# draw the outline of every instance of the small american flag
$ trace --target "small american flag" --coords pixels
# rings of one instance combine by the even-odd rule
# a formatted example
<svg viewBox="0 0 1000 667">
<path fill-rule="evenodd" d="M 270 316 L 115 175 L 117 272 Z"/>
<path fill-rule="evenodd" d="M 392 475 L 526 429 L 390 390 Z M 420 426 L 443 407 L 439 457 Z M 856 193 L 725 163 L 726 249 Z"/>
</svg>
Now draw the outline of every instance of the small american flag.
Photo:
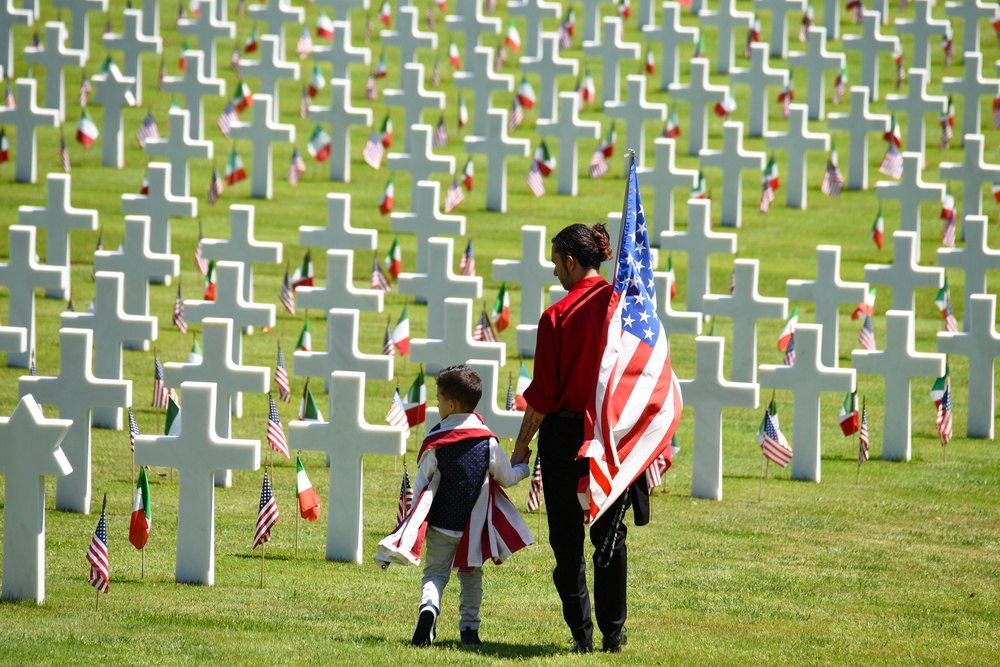
<svg viewBox="0 0 1000 667">
<path fill-rule="evenodd" d="M 479 342 L 497 342 L 497 338 L 489 317 L 484 309 L 473 331 L 473 340 Z"/>
<path fill-rule="evenodd" d="M 523 108 L 516 96 L 515 95 L 509 115 L 508 124 L 508 131 L 514 131 L 524 121 L 524 115 Z"/>
<path fill-rule="evenodd" d="M 876 343 L 874 337 L 874 332 L 871 317 L 866 314 L 863 325 L 858 337 L 858 341 L 862 348 L 869 351 L 873 351 L 876 350 Z"/>
<path fill-rule="evenodd" d="M 269 410 L 267 428 L 267 437 L 268 443 L 272 450 L 282 454 L 286 459 L 290 458 L 289 451 L 285 435 L 273 397 L 269 393 Z"/>
<path fill-rule="evenodd" d="M 218 121 L 218 126 L 224 136 L 229 138 L 230 134 L 230 129 L 233 123 L 238 122 L 238 116 L 234 106 L 228 101 Z"/>
<path fill-rule="evenodd" d="M 164 383 L 164 369 L 158 358 L 154 358 L 154 376 L 153 395 L 151 405 L 154 409 L 166 408 L 168 405 L 169 395 Z"/>
<path fill-rule="evenodd" d="M 859 434 L 859 465 L 869 459 L 869 439 L 866 406 L 863 406 Z"/>
<path fill-rule="evenodd" d="M 203 236 L 200 229 L 199 232 L 199 238 L 194 255 L 196 265 L 203 275 L 207 275 L 209 266 L 209 261 L 203 256 L 203 244 L 202 246 Z"/>
<path fill-rule="evenodd" d="M 81 106 L 87 106 L 88 96 L 93 93 L 93 88 L 89 79 L 85 72 L 83 73 L 79 96 L 79 102 Z"/>
<path fill-rule="evenodd" d="M 541 173 L 536 162 L 533 161 L 528 173 L 526 180 L 526 182 L 530 190 L 536 197 L 542 197 L 545 193 L 545 189 Z"/>
<path fill-rule="evenodd" d="M 103 507 L 101 516 L 86 555 L 87 560 L 91 566 L 88 582 L 99 591 L 107 594 L 109 587 L 109 564 L 107 540 L 107 526 L 105 509 Z"/>
<path fill-rule="evenodd" d="M 172 322 L 175 327 L 178 328 L 181 334 L 187 334 L 187 327 L 184 315 L 184 308 L 181 289 L 181 284 L 179 281 L 172 316 Z"/>
<path fill-rule="evenodd" d="M 475 276 L 475 261 L 472 241 L 470 238 L 460 260 L 460 274 L 464 276 Z"/>
<path fill-rule="evenodd" d="M 950 385 L 946 385 L 943 397 L 938 406 L 936 421 L 937 429 L 942 446 L 949 444 L 953 434 L 952 423 L 952 415 L 950 393 Z"/>
<path fill-rule="evenodd" d="M 541 503 L 543 486 L 542 481 L 540 456 L 536 455 L 529 492 L 527 507 L 527 512 L 534 512 L 538 510 Z"/>
<path fill-rule="evenodd" d="M 794 334 L 790 334 L 789 341 L 783 359 L 783 364 L 786 366 L 790 366 L 794 365 L 795 359 L 795 355 Z"/>
<path fill-rule="evenodd" d="M 237 42 L 232 53 L 230 61 L 230 66 L 233 71 L 237 77 L 241 76 L 240 64 L 241 58 L 241 50 Z"/>
<path fill-rule="evenodd" d="M 837 165 L 836 161 L 832 155 L 829 161 L 821 183 L 821 191 L 825 194 L 835 197 L 839 197 L 845 183 L 845 180 Z"/>
<path fill-rule="evenodd" d="M 942 245 L 948 248 L 954 248 L 956 240 L 956 215 L 954 211 L 952 213 L 945 222 L 942 232 Z"/>
<path fill-rule="evenodd" d="M 646 470 L 646 477 L 648 489 L 652 490 L 661 484 L 663 475 L 669 467 L 669 463 L 664 453 L 660 453 L 654 460 Z"/>
<path fill-rule="evenodd" d="M 373 130 L 363 149 L 363 158 L 368 165 L 377 170 L 380 169 L 385 150 L 380 138 L 378 131 Z"/>
<path fill-rule="evenodd" d="M 453 178 L 452 184 L 448 188 L 444 205 L 444 211 L 446 214 L 451 212 L 460 204 L 464 201 L 464 193 L 458 182 L 457 178 Z"/>
<path fill-rule="evenodd" d="M 404 431 L 405 435 L 405 439 L 409 439 L 410 433 L 409 424 L 402 401 L 399 389 L 397 386 L 388 412 L 385 419 L 386 422 L 395 427 L 401 427 Z"/>
<path fill-rule="evenodd" d="M 265 471 L 259 507 L 259 510 L 253 544 L 253 549 L 271 540 L 270 530 L 279 519 L 279 513 L 277 505 L 273 495 L 267 473 Z"/>
<path fill-rule="evenodd" d="M 957 321 L 951 303 L 949 292 L 945 297 L 945 306 L 942 312 L 945 332 L 958 333 L 958 328 Z"/>
<path fill-rule="evenodd" d="M 412 505 L 413 497 L 413 490 L 406 467 L 404 465 L 404 473 L 401 485 L 399 500 L 397 508 L 397 526 L 406 517 L 409 512 Z"/>
<path fill-rule="evenodd" d="M 283 281 L 279 293 L 279 297 L 281 302 L 288 313 L 293 316 L 295 315 L 295 295 L 290 283 L 288 269 L 286 268 Z"/>
<path fill-rule="evenodd" d="M 6 84 L 6 88 L 4 106 L 10 109 L 16 109 L 16 103 L 9 80 Z"/>
<path fill-rule="evenodd" d="M 445 117 L 441 116 L 434 132 L 432 139 L 432 148 L 437 149 L 443 147 L 448 143 L 448 134 L 444 118 Z"/>
<path fill-rule="evenodd" d="M 128 414 L 129 425 L 130 447 L 132 453 L 134 454 L 135 448 L 135 440 L 136 436 L 141 435 L 131 407 L 130 405 L 127 410 Z"/>
<path fill-rule="evenodd" d="M 498 45 L 495 56 L 493 66 L 495 72 L 501 72 L 508 58 L 505 46 L 502 43 Z"/>
<path fill-rule="evenodd" d="M 834 105 L 838 104 L 841 98 L 846 94 L 847 75 L 846 68 L 839 72 L 835 80 L 833 97 L 832 102 Z"/>
<path fill-rule="evenodd" d="M 785 444 L 780 439 L 776 428 L 769 412 L 765 410 L 764 420 L 760 431 L 757 436 L 757 440 L 761 447 L 763 455 L 768 459 L 783 468 L 787 466 L 792 457 L 792 450 Z"/>
<path fill-rule="evenodd" d="M 375 79 L 374 74 L 370 74 L 366 82 L 366 98 L 369 102 L 373 102 L 377 100 L 377 87 Z"/>
<path fill-rule="evenodd" d="M 158 139 L 160 136 L 156 122 L 151 113 L 152 112 L 148 112 L 136 134 L 137 141 L 144 150 L 146 149 L 146 144 L 149 139 Z"/>
<path fill-rule="evenodd" d="M 213 167 L 213 173 L 211 179 L 210 186 L 207 195 L 207 201 L 209 205 L 213 205 L 223 193 L 224 187 L 217 168 Z"/>
<path fill-rule="evenodd" d="M 61 167 L 65 173 L 70 173 L 71 169 L 70 161 L 67 147 L 64 136 L 63 136 L 60 143 L 59 154 Z"/>
<path fill-rule="evenodd" d="M 950 117 L 945 117 L 940 122 L 942 131 L 941 134 L 940 146 L 941 150 L 945 150 L 949 147 L 951 139 L 953 138 L 953 131 Z"/>
<path fill-rule="evenodd" d="M 609 166 L 603 150 L 603 146 L 599 144 L 592 156 L 589 167 L 589 174 L 591 179 L 595 179 L 607 174 L 609 170 Z"/>
<path fill-rule="evenodd" d="M 382 352 L 383 356 L 395 356 L 395 346 L 393 342 L 392 331 L 390 326 L 387 322 Z"/>
<path fill-rule="evenodd" d="M 901 179 L 903 170 L 903 162 L 901 153 L 895 143 L 890 141 L 887 151 L 879 167 L 879 172 L 896 179 Z"/>
<path fill-rule="evenodd" d="M 441 82 L 441 78 L 440 57 L 436 57 L 433 67 L 430 81 L 431 85 L 435 87 L 440 86 Z"/>
<path fill-rule="evenodd" d="M 278 349 L 276 367 L 274 377 L 279 393 L 279 400 L 289 404 L 291 395 L 290 391 L 289 378 L 286 367 L 283 352 L 279 344 Z"/>
<path fill-rule="evenodd" d="M 302 93 L 300 97 L 300 118 L 307 118 L 310 104 L 310 100 L 308 91 L 306 87 L 302 87 Z"/>
<path fill-rule="evenodd" d="M 759 212 L 763 214 L 768 212 L 770 204 L 774 201 L 774 193 L 770 179 L 766 178 L 765 177 L 762 188 L 762 194 L 759 206 Z"/>
<path fill-rule="evenodd" d="M 370 289 L 377 290 L 383 292 L 391 292 L 392 288 L 388 277 L 382 269 L 377 258 L 373 259 L 373 269 L 370 278 Z"/>
<path fill-rule="evenodd" d="M 304 26 L 297 42 L 296 48 L 296 52 L 300 59 L 306 59 L 312 52 L 313 48 L 313 44 L 310 32 L 308 26 Z"/>
<path fill-rule="evenodd" d="M 306 172 L 306 166 L 304 160 L 295 146 L 293 152 L 289 166 L 287 177 L 288 182 L 295 187 L 301 179 L 302 175 Z M 292 313 L 294 316 L 294 309 Z"/>
</svg>

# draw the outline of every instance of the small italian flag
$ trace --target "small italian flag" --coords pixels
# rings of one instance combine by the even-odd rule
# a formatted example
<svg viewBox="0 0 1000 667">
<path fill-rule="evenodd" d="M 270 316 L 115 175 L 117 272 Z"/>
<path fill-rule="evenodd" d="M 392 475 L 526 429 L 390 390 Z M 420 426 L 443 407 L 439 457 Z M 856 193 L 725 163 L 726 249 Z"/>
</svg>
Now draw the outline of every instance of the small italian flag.
<svg viewBox="0 0 1000 667">
<path fill-rule="evenodd" d="M 316 32 L 318 37 L 329 39 L 333 39 L 334 35 L 333 28 L 333 23 L 329 16 L 321 9 L 317 22 Z"/>
<path fill-rule="evenodd" d="M 770 183 L 770 186 L 773 191 L 777 191 L 780 186 L 779 171 L 773 154 L 769 159 L 764 172 L 764 180 Z"/>
<path fill-rule="evenodd" d="M 853 321 L 861 318 L 861 317 L 866 315 L 870 317 L 874 316 L 877 287 L 872 287 L 868 292 L 863 302 L 857 304 L 856 308 L 851 317 Z"/>
<path fill-rule="evenodd" d="M 532 379 L 525 365 L 522 361 L 520 364 L 520 373 L 517 383 L 515 401 L 515 406 L 518 411 L 525 411 L 527 406 L 526 400 L 524 398 L 524 394 L 526 390 L 531 383 Z"/>
<path fill-rule="evenodd" d="M 391 147 L 393 139 L 393 127 L 390 115 L 387 113 L 380 127 L 379 133 L 380 141 L 384 149 L 387 149 Z"/>
<path fill-rule="evenodd" d="M 151 523 L 151 511 L 149 486 L 145 467 L 140 467 L 131 517 L 129 531 L 129 542 L 137 549 L 142 550 L 148 540 Z"/>
<path fill-rule="evenodd" d="M 203 362 L 203 351 L 201 346 L 196 337 L 189 353 L 188 364 L 199 365 Z"/>
<path fill-rule="evenodd" d="M 942 376 L 936 379 L 930 391 L 930 395 L 936 407 L 938 406 L 943 398 L 946 388 L 949 383 L 950 369 L 948 365 L 946 364 L 945 374 Z"/>
<path fill-rule="evenodd" d="M 331 147 L 331 138 L 319 124 L 314 129 L 307 145 L 308 152 L 313 156 L 316 161 L 321 163 L 325 161 L 330 157 Z"/>
<path fill-rule="evenodd" d="M 538 166 L 539 170 L 544 177 L 548 177 L 556 167 L 556 160 L 549 150 L 543 139 L 534 155 L 534 161 Z"/>
<path fill-rule="evenodd" d="M 696 187 L 692 188 L 691 197 L 693 199 L 704 199 L 708 198 L 706 180 L 702 171 L 699 169 Z"/>
<path fill-rule="evenodd" d="M 871 230 L 871 236 L 878 249 L 881 250 L 883 246 L 884 236 L 884 218 L 881 204 L 878 213 Z"/>
<path fill-rule="evenodd" d="M 520 35 L 516 27 L 512 21 L 509 21 L 505 38 L 505 45 L 515 52 L 519 52 L 521 43 Z"/>
<path fill-rule="evenodd" d="M 669 297 L 672 301 L 676 296 L 677 292 L 676 281 L 676 275 L 672 263 L 672 257 L 668 255 L 668 260 L 666 266 L 666 271 L 669 283 Z"/>
<path fill-rule="evenodd" d="M 394 180 L 392 176 L 390 176 L 381 197 L 379 204 L 379 210 L 382 215 L 386 215 L 392 212 L 393 208 L 394 194 Z"/>
<path fill-rule="evenodd" d="M 992 194 L 997 202 L 1000 203 L 1000 182 L 994 182 L 991 187 Z"/>
<path fill-rule="evenodd" d="M 298 418 L 301 421 L 323 421 L 323 417 L 312 395 L 307 382 L 304 388 L 304 392 L 300 407 Z"/>
<path fill-rule="evenodd" d="M 206 274 L 205 287 L 203 299 L 207 301 L 214 301 L 216 297 L 215 261 L 211 260 L 209 263 L 208 270 Z"/>
<path fill-rule="evenodd" d="M 467 191 L 471 192 L 473 188 L 474 172 L 474 164 L 471 157 L 467 159 L 467 161 L 463 169 L 462 176 L 463 185 Z"/>
<path fill-rule="evenodd" d="M 233 105 L 237 113 L 241 113 L 245 110 L 253 105 L 253 97 L 249 87 L 243 80 L 240 80 L 237 85 L 233 100 Z"/>
<path fill-rule="evenodd" d="M 526 110 L 530 110 L 535 106 L 536 98 L 534 90 L 526 76 L 522 76 L 522 80 L 517 91 L 517 98 L 521 106 Z"/>
<path fill-rule="evenodd" d="M 303 287 L 309 287 L 313 286 L 313 280 L 314 276 L 313 265 L 311 259 L 311 251 L 307 251 L 300 266 L 295 271 L 292 278 L 292 286 L 293 290 Z"/>
<path fill-rule="evenodd" d="M 949 220 L 955 212 L 955 199 L 949 185 L 946 192 L 940 215 L 941 220 Z"/>
<path fill-rule="evenodd" d="M 171 390 L 168 400 L 168 404 L 166 412 L 165 428 L 164 433 L 168 436 L 175 436 L 179 435 L 181 428 L 181 423 L 180 414 L 181 410 L 176 400 L 175 394 Z"/>
<path fill-rule="evenodd" d="M 405 355 L 409 353 L 410 330 L 410 324 L 408 314 L 408 307 L 404 305 L 404 309 L 392 333 L 392 341 L 400 355 Z"/>
<path fill-rule="evenodd" d="M 846 396 L 839 414 L 839 424 L 845 436 L 850 436 L 859 431 L 859 415 L 856 403 L 856 392 L 849 392 Z"/>
<path fill-rule="evenodd" d="M 798 307 L 795 306 L 779 338 L 777 349 L 784 352 L 787 348 L 798 321 Z"/>
<path fill-rule="evenodd" d="M 311 331 L 309 318 L 306 316 L 304 325 L 296 344 L 296 350 L 308 352 L 311 351 Z"/>
<path fill-rule="evenodd" d="M 450 62 L 453 68 L 457 69 L 461 67 L 460 55 L 459 50 L 457 45 L 452 41 L 449 45 L 449 49 L 448 53 Z"/>
<path fill-rule="evenodd" d="M 321 502 L 314 488 L 309 479 L 299 456 L 297 455 L 296 463 L 297 471 L 297 490 L 301 517 L 308 521 L 316 521 L 320 515 L 320 508 Z"/>
<path fill-rule="evenodd" d="M 234 146 L 233 147 L 225 171 L 225 181 L 228 186 L 232 186 L 239 182 L 244 181 L 247 177 L 244 165 Z"/>
<path fill-rule="evenodd" d="M 406 396 L 403 401 L 408 423 L 411 428 L 426 421 L 426 386 L 422 369 L 408 391 Z"/>
<path fill-rule="evenodd" d="M 386 270 L 393 280 L 397 280 L 401 272 L 401 249 L 398 240 L 398 236 L 396 236 L 390 249 L 385 259 Z"/>
<path fill-rule="evenodd" d="M 83 108 L 81 118 L 78 125 L 76 138 L 78 142 L 82 144 L 84 148 L 88 148 L 92 146 L 99 136 L 99 132 L 96 125 L 89 114 L 86 108 Z"/>
<path fill-rule="evenodd" d="M 459 129 L 462 129 L 468 123 L 469 117 L 469 111 L 464 96 L 461 92 L 459 95 L 458 124 Z"/>
<path fill-rule="evenodd" d="M 504 282 L 496 299 L 493 307 L 492 318 L 492 322 L 498 333 L 504 330 L 510 325 L 510 301 L 505 282 Z"/>
</svg>

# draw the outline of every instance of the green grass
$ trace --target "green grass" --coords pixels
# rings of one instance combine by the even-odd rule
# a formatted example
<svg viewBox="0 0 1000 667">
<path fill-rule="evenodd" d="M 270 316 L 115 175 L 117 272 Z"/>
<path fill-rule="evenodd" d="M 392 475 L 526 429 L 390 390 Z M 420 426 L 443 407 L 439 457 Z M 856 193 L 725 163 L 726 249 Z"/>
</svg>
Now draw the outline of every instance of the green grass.
<svg viewBox="0 0 1000 667">
<path fill-rule="evenodd" d="M 835 420 L 842 396 L 823 396 L 823 482 L 791 483 L 788 472 L 771 470 L 758 503 L 757 410 L 726 411 L 723 502 L 690 499 L 692 419 L 686 412 L 678 432 L 682 449 L 666 479 L 670 493 L 654 495 L 652 526 L 631 532 L 630 644 L 615 664 L 989 664 L 997 662 L 998 479 L 1000 456 L 992 443 L 955 437 L 945 463 L 934 430 L 929 377 L 913 381 L 913 461 L 885 464 L 880 458 L 883 386 L 880 378 L 860 374 L 857 385 L 869 404 L 873 455 L 855 486 L 855 444 L 841 436 Z M 392 528 L 402 462 L 374 456 L 365 459 L 364 565 L 325 562 L 325 522 L 300 526 L 298 559 L 294 547 L 294 464 L 276 460 L 272 479 L 283 516 L 267 549 L 266 585 L 259 589 L 260 559 L 250 548 L 262 473 L 235 472 L 234 488 L 217 492 L 216 586 L 205 588 L 173 584 L 178 477 L 153 475 L 153 531 L 141 580 L 139 555 L 125 540 L 132 495 L 127 434 L 94 430 L 94 498 L 108 494 L 112 585 L 96 616 L 84 554 L 98 518 L 53 511 L 55 481 L 48 478 L 47 587 L 45 604 L 1 604 L 0 662 L 50 664 L 244 663 L 479 664 L 513 660 L 574 665 L 549 572 L 553 563 L 543 526 L 537 545 L 486 571 L 481 651 L 468 651 L 458 643 L 455 583 L 446 595 L 437 648 L 418 652 L 406 646 L 415 620 L 420 574 L 416 568 L 377 569 L 368 560 L 378 540 Z M 394 235 L 376 207 L 388 174 L 369 170 L 360 155 L 368 129 L 352 129 L 353 183 L 329 183 L 325 167 L 306 157 L 309 171 L 297 189 L 281 180 L 292 146 L 275 147 L 274 200 L 250 200 L 248 182 L 227 191 L 214 208 L 204 202 L 212 164 L 201 160 L 191 166 L 192 194 L 199 198 L 199 219 L 173 221 L 173 250 L 181 256 L 185 297 L 199 297 L 202 279 L 192 260 L 200 223 L 207 238 L 228 237 L 228 203 L 255 205 L 258 239 L 283 242 L 285 259 L 294 268 L 305 250 L 296 244 L 298 225 L 325 225 L 327 192 L 352 194 L 352 225 L 379 230 L 379 256 L 387 251 Z M 815 244 L 841 245 L 843 279 L 861 281 L 865 263 L 891 261 L 891 245 L 879 253 L 867 236 L 878 206 L 872 190 L 829 199 L 818 191 L 826 154 L 810 154 L 808 211 L 784 209 L 782 189 L 768 216 L 756 215 L 759 174 L 744 173 L 744 227 L 739 230 L 739 257 L 761 259 L 760 293 L 782 297 L 787 279 L 815 276 Z M 551 234 L 572 221 L 594 222 L 619 209 L 624 181 L 616 160 L 604 180 L 586 179 L 586 158 L 596 142 L 581 142 L 581 196 L 532 198 L 523 182 L 529 160 L 510 160 L 508 213 L 484 213 L 485 162 L 476 157 L 476 187 L 456 213 L 465 213 L 488 303 L 500 287 L 489 275 L 490 260 L 519 256 L 521 224 L 544 224 Z M 114 249 L 122 238 L 121 192 L 138 192 L 147 159 L 131 139 L 147 108 L 126 110 L 126 168 L 100 169 L 99 145 L 85 154 L 72 140 L 79 114 L 74 102 L 80 73 L 67 72 L 68 121 L 64 126 L 73 160 L 73 206 L 99 210 L 107 248 Z M 148 407 L 153 354 L 126 351 L 124 362 L 142 432 L 153 433 L 163 418 Z M 160 317 L 157 351 L 162 361 L 183 361 L 198 327 L 182 340 L 169 322 L 175 287 L 153 287 L 150 311 Z M 289 352 L 304 321 L 302 312 L 294 318 L 280 314 L 274 332 L 245 338 L 245 363 L 272 366 L 278 339 Z M 38 368 L 44 376 L 58 373 L 58 318 L 65 305 L 38 297 Z M 14 224 L 17 206 L 45 204 L 45 187 L 13 183 L 12 164 L 0 167 L 0 221 Z M 72 291 L 78 310 L 92 299 L 91 263 L 96 232 L 73 235 Z M 371 354 L 380 349 L 386 320 L 396 322 L 406 298 L 392 292 L 382 314 L 362 313 L 360 349 Z M 917 349 L 932 352 L 940 321 L 930 290 L 917 295 Z M 234 437 L 263 438 L 267 399 L 246 396 L 243 419 L 233 421 Z M 145 100 L 165 132 L 169 96 L 154 91 L 159 59 L 144 59 Z M 300 152 L 314 125 L 297 117 L 298 82 L 284 82 L 282 122 L 295 124 Z M 965 434 L 967 360 L 952 357 L 956 435 Z M 215 140 L 215 164 L 222 171 L 232 145 L 213 126 L 226 100 L 205 100 L 206 136 Z M 442 152 L 464 162 L 455 124 L 457 95 L 445 57 L 443 79 L 451 143 Z M 937 180 L 940 161 L 961 161 L 959 142 L 940 152 L 932 118 L 928 138 L 926 180 Z M 284 265 L 255 267 L 256 300 L 275 303 Z M 931 265 L 941 234 L 935 206 L 923 205 L 922 263 Z M 58 170 L 58 130 L 41 129 L 39 136 L 39 175 Z M 170 2 L 162 8 L 165 62 L 174 75 L 180 44 Z M 758 326 L 758 362 L 780 363 L 774 344 L 783 322 L 763 321 Z M 370 381 L 366 388 L 368 422 L 382 422 L 392 384 Z M 679 377 L 694 375 L 694 340 L 676 335 L 671 354 Z M 16 402 L 19 370 L 0 367 L 0 414 L 10 414 Z M 840 365 L 848 367 L 858 327 L 844 307 L 840 322 Z M 734 258 L 717 255 L 712 262 L 712 292 L 725 293 Z M 323 501 L 328 497 L 322 454 L 302 454 Z M 98 40 L 104 17 L 92 16 L 91 76 L 105 57 Z M 875 327 L 880 348 L 884 346 L 884 315 L 892 294 L 879 289 Z M 355 283 L 367 285 L 371 257 L 356 252 Z M 396 175 L 397 211 L 409 208 L 409 180 Z M 362 106 L 366 71 L 352 70 L 354 105 Z M 961 319 L 963 275 L 949 273 L 957 316 Z M 893 89 L 894 72 L 888 55 L 882 61 L 882 98 Z M 510 352 L 505 372 L 517 376 L 513 329 L 501 334 Z M 410 304 L 415 338 L 424 333 L 426 308 Z M 225 69 L 230 45 L 219 45 L 220 72 L 231 91 L 236 79 Z M 680 284 L 678 307 L 684 302 L 686 257 L 673 255 Z M 778 392 L 784 426 L 791 433 L 791 394 Z M 933 93 L 940 93 L 941 50 L 933 44 Z M 886 203 L 887 240 L 898 226 L 898 204 Z M 325 348 L 325 323 L 312 313 L 315 348 Z M 601 81 L 600 62 L 582 58 L 578 40 L 571 53 Z M 982 41 L 987 63 L 1000 53 L 985 26 Z M 405 392 L 417 369 L 399 364 L 395 373 Z M 642 192 L 649 218 L 660 204 L 654 187 Z M 885 146 L 871 138 L 871 182 Z M 390 75 L 379 88 L 395 86 L 399 56 L 389 51 Z M 746 89 L 736 86 L 737 120 L 746 119 Z M 679 230 L 686 227 L 687 212 L 681 194 L 674 196 Z M 533 112 L 514 135 L 535 141 Z M 414 241 L 403 235 L 404 268 L 413 266 Z M 17 53 L 29 42 L 32 28 L 15 28 Z M 709 144 L 721 143 L 721 121 L 711 116 Z M 122 0 L 112 0 L 112 27 L 121 30 Z M 354 44 L 362 43 L 364 16 L 354 13 Z M 847 163 L 847 136 L 835 131 L 843 169 Z M 713 198 L 721 197 L 718 172 L 706 171 Z M 772 103 L 771 130 L 784 127 L 777 102 Z M 294 416 L 296 401 L 278 407 L 285 424 Z M 985 160 L 1000 163 L 1000 151 L 988 141 Z M 849 53 L 852 82 L 860 80 L 860 62 Z M 805 74 L 795 71 L 796 93 L 804 99 Z M 717 333 L 733 340 L 730 322 L 720 319 Z M 508 108 L 512 94 L 496 94 L 493 106 Z M 654 83 L 650 100 L 673 103 Z M 316 255 L 317 282 L 324 285 L 325 262 Z M 799 303 L 802 322 L 812 321 L 811 305 Z M 240 155 L 251 171 L 250 146 L 239 144 Z M 251 23 L 240 18 L 237 39 L 243 41 Z M 512 310 L 517 318 L 521 292 L 512 287 Z M 714 57 L 715 31 L 708 30 L 707 53 Z M 750 150 L 766 150 L 762 139 L 746 140 Z M 663 126 L 649 122 L 646 136 L 657 137 Z M 695 169 L 698 161 L 679 154 L 681 166 Z M 386 113 L 381 101 L 374 105 L 374 123 Z M 287 28 L 290 60 L 297 30 Z M 438 20 L 442 55 L 449 38 Z M 631 20 L 625 39 L 641 39 Z M 991 245 L 1000 246 L 1000 231 L 990 228 Z M 511 492 L 523 504 L 527 484 Z M 306 18 L 313 24 L 319 9 L 309 5 Z M 405 131 L 396 111 L 397 143 Z M 686 132 L 687 111 L 683 103 L 678 112 Z M 600 111 L 588 109 L 584 119 L 601 119 Z M 989 124 L 989 101 L 983 100 L 984 123 Z M 293 378 L 293 392 L 301 392 L 303 378 Z M 959 60 L 944 73 L 959 76 Z M 415 443 L 406 459 L 413 473 Z M 89 109 L 100 127 L 101 108 Z M 422 53 L 429 73 L 434 55 Z M 857 32 L 844 17 L 844 33 Z"/>
</svg>

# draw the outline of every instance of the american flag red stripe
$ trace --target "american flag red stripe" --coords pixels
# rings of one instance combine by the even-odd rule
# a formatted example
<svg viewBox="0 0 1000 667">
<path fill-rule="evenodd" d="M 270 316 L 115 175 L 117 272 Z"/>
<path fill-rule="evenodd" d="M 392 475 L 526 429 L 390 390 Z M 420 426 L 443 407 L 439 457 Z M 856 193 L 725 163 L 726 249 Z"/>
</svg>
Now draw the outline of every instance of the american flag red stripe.
<svg viewBox="0 0 1000 667">
<path fill-rule="evenodd" d="M 267 437 L 268 443 L 271 449 L 283 455 L 286 459 L 290 458 L 289 451 L 285 435 L 273 397 L 269 395 L 269 411 L 267 427 Z"/>
<path fill-rule="evenodd" d="M 271 528 L 276 524 L 280 517 L 276 501 L 275 501 L 267 473 L 265 472 L 260 500 L 258 516 L 252 548 L 254 549 L 271 539 Z"/>
</svg>

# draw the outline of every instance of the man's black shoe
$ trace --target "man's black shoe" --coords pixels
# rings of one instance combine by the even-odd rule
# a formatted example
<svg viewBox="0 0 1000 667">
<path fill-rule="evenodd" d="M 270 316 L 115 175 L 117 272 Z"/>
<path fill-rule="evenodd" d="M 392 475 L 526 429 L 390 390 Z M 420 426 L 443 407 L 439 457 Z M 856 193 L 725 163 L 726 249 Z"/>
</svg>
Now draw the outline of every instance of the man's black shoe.
<svg viewBox="0 0 1000 667">
<path fill-rule="evenodd" d="M 575 640 L 570 650 L 571 653 L 581 654 L 584 653 L 591 653 L 593 650 L 592 642 L 588 640 Z"/>
<path fill-rule="evenodd" d="M 411 642 L 412 645 L 421 647 L 431 645 L 435 636 L 436 615 L 432 607 L 425 607 L 420 612 L 417 623 Z"/>
<path fill-rule="evenodd" d="M 477 629 L 465 629 L 461 631 L 461 640 L 464 645 L 471 646 L 478 646 L 483 644 L 479 637 Z"/>
<path fill-rule="evenodd" d="M 627 637 L 623 628 L 617 633 L 613 635 L 604 636 L 602 650 L 607 653 L 618 653 L 621 651 L 621 647 L 627 645 Z"/>
</svg>

